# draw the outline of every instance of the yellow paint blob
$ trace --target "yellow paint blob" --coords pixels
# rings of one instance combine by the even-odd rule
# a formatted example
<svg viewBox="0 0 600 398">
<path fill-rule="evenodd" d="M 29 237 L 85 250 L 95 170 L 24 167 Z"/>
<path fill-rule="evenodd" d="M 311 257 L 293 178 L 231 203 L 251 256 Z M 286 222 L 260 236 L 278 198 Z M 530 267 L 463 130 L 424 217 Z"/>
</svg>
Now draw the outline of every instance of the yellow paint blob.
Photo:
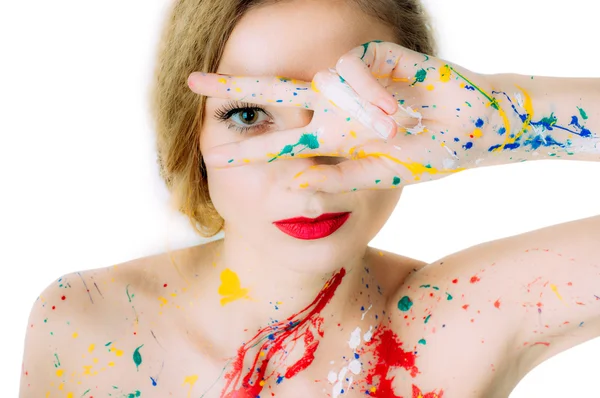
<svg viewBox="0 0 600 398">
<path fill-rule="evenodd" d="M 93 344 L 90 344 L 88 348 L 88 352 L 91 353 L 94 351 L 95 347 L 96 346 L 92 343 Z"/>
<path fill-rule="evenodd" d="M 64 370 L 62 369 L 57 369 L 56 372 L 56 376 L 60 377 L 64 374 Z"/>
<path fill-rule="evenodd" d="M 77 338 L 78 337 L 78 333 L 76 332 L 75 331 L 72 335 L 73 338 Z"/>
<path fill-rule="evenodd" d="M 311 88 L 314 92 L 319 93 L 320 93 L 320 92 L 316 86 L 315 81 L 314 83 L 314 79 L 311 83 Z"/>
<path fill-rule="evenodd" d="M 226 84 L 227 82 L 228 81 L 224 78 L 219 78 L 218 81 L 219 83 Z"/>
<path fill-rule="evenodd" d="M 241 283 L 237 274 L 233 271 L 229 269 L 226 269 L 220 274 L 221 284 L 218 289 L 218 293 L 223 296 L 220 302 L 223 307 L 226 304 L 243 298 L 250 299 L 248 295 L 248 288 L 241 288 Z"/>
<path fill-rule="evenodd" d="M 241 88 L 237 87 L 235 89 L 236 92 L 242 92 Z"/>
<path fill-rule="evenodd" d="M 430 84 L 426 86 L 426 89 L 429 91 L 433 91 L 434 89 L 434 88 L 433 84 Z"/>
<path fill-rule="evenodd" d="M 355 131 L 352 130 L 349 132 L 350 134 L 353 138 L 357 138 L 357 135 Z"/>
<path fill-rule="evenodd" d="M 473 132 L 471 134 L 474 138 L 478 138 L 482 137 L 482 130 L 479 128 L 475 128 Z"/>
<path fill-rule="evenodd" d="M 441 68 L 440 69 L 440 81 L 445 83 L 450 81 L 451 74 L 451 70 L 449 66 L 447 65 L 446 65 Z"/>
<path fill-rule="evenodd" d="M 160 307 L 161 307 L 167 304 L 168 302 L 169 301 L 165 298 L 161 296 L 161 297 L 158 298 L 159 301 L 161 301 Z"/>
</svg>

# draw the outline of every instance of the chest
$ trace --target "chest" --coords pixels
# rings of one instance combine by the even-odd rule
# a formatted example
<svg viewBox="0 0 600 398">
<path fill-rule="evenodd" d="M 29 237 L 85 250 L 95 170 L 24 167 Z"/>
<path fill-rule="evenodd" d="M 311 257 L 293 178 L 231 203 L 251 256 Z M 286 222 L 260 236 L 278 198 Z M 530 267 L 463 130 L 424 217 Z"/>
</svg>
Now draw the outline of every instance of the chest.
<svg viewBox="0 0 600 398">
<path fill-rule="evenodd" d="M 408 342 L 418 332 L 409 330 L 399 334 L 386 325 L 387 321 L 369 325 L 355 320 L 323 334 L 324 325 L 298 325 L 284 333 L 259 335 L 240 346 L 236 352 L 223 353 L 197 335 L 174 333 L 174 328 L 157 328 L 151 333 L 147 330 L 147 340 L 155 343 L 146 345 L 145 366 L 134 376 L 152 384 L 149 396 L 237 398 L 274 397 L 362 397 L 366 396 L 387 398 L 412 397 L 442 398 L 455 397 L 491 398 L 490 391 L 500 391 L 501 378 L 491 379 L 488 372 L 477 372 L 491 363 L 499 363 L 499 358 L 490 358 L 493 352 L 476 352 L 472 343 L 460 341 L 458 334 L 453 345 L 445 341 L 445 348 L 431 343 L 431 349 L 416 348 Z"/>
</svg>

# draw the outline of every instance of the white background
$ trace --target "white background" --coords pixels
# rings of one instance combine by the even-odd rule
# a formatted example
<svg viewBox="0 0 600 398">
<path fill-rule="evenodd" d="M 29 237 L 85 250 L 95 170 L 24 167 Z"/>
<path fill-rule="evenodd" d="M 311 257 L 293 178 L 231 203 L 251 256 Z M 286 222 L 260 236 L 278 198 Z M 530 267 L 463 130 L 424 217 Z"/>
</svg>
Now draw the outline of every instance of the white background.
<svg viewBox="0 0 600 398">
<path fill-rule="evenodd" d="M 0 3 L 0 241 L 2 260 L 2 307 L 0 331 L 3 343 L 0 379 L 3 398 L 17 396 L 27 318 L 34 301 L 44 288 L 65 273 L 107 266 L 201 242 L 183 217 L 167 209 L 168 193 L 159 178 L 154 149 L 154 133 L 150 127 L 147 96 L 160 24 L 169 0 L 39 1 L 5 1 Z M 397 210 L 371 245 L 431 262 L 445 255 L 484 242 L 567 221 L 600 214 L 599 185 L 600 163 L 552 160 L 472 170 L 437 181 L 406 188 Z M 589 0 L 551 1 L 428 0 L 440 43 L 440 57 L 482 73 L 506 72 L 555 76 L 600 76 L 600 55 L 597 2 Z M 514 391 L 510 398 L 600 396 L 599 338 L 550 359 L 531 372 Z"/>
</svg>

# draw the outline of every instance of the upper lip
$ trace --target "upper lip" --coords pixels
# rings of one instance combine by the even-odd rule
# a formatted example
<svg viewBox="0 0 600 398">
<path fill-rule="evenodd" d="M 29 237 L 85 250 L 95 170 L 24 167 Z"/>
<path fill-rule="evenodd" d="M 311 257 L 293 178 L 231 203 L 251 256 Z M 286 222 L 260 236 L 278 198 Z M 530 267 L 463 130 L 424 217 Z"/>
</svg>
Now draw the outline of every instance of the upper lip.
<svg viewBox="0 0 600 398">
<path fill-rule="evenodd" d="M 274 223 L 308 223 L 321 221 L 338 217 L 349 213 L 351 212 L 339 212 L 335 213 L 325 213 L 315 218 L 297 217 L 293 218 L 274 221 Z"/>
</svg>

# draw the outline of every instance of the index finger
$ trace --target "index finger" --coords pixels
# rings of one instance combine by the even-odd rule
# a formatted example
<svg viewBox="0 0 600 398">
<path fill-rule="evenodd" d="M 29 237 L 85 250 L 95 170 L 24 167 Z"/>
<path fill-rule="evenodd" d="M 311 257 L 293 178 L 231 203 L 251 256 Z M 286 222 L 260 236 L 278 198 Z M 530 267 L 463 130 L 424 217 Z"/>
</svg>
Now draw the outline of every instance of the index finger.
<svg viewBox="0 0 600 398">
<path fill-rule="evenodd" d="M 188 78 L 188 85 L 193 92 L 206 96 L 243 101 L 267 105 L 300 107 L 313 110 L 318 98 L 318 92 L 312 83 L 283 77 L 261 76 L 236 76 L 213 73 L 194 72 Z"/>
</svg>

